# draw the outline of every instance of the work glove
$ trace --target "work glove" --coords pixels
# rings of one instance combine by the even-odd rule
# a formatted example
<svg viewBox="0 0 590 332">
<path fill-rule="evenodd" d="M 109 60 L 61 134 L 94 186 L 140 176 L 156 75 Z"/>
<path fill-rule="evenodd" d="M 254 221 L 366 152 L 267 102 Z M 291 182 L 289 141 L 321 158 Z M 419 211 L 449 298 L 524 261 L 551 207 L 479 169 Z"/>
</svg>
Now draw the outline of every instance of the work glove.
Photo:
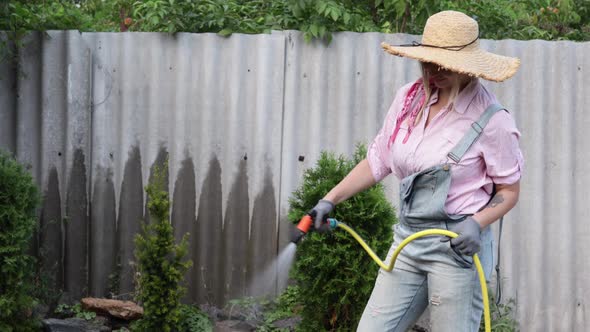
<svg viewBox="0 0 590 332">
<path fill-rule="evenodd" d="M 479 252 L 481 245 L 481 240 L 480 235 L 481 229 L 479 223 L 471 217 L 467 217 L 464 221 L 458 223 L 449 230 L 458 234 L 459 236 L 455 238 L 444 237 L 440 242 L 445 242 L 450 240 L 451 246 L 456 252 L 463 255 L 472 256 L 478 252 Z"/>
<path fill-rule="evenodd" d="M 334 205 L 331 201 L 322 199 L 318 201 L 318 202 L 314 208 L 307 213 L 313 218 L 314 222 L 314 227 L 316 231 L 323 232 L 330 230 L 330 226 L 326 221 L 330 212 L 334 209 Z"/>
</svg>

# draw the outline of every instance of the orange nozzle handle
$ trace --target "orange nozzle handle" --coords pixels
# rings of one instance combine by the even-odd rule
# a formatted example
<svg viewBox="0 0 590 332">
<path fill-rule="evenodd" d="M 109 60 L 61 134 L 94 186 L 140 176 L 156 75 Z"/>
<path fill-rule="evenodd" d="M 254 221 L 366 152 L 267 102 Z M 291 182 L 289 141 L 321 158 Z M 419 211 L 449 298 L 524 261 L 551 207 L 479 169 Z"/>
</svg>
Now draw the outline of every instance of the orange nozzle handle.
<svg viewBox="0 0 590 332">
<path fill-rule="evenodd" d="M 297 228 L 304 233 L 307 233 L 310 229 L 313 223 L 313 218 L 309 215 L 305 215 L 300 221 L 297 225 Z"/>
</svg>

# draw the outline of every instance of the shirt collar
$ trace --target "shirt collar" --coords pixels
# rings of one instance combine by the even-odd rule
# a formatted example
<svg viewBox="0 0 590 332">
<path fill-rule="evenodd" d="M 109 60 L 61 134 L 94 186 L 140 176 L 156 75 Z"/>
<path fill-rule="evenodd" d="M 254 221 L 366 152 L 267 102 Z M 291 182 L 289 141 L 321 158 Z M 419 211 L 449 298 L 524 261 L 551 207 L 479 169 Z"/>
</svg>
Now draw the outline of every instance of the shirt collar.
<svg viewBox="0 0 590 332">
<path fill-rule="evenodd" d="M 464 114 L 467 109 L 477 94 L 479 90 L 480 84 L 478 79 L 474 78 L 463 90 L 461 90 L 451 105 L 453 105 L 452 109 L 461 114 Z M 434 89 L 432 95 L 428 104 L 430 106 L 438 101 L 438 89 Z"/>
</svg>

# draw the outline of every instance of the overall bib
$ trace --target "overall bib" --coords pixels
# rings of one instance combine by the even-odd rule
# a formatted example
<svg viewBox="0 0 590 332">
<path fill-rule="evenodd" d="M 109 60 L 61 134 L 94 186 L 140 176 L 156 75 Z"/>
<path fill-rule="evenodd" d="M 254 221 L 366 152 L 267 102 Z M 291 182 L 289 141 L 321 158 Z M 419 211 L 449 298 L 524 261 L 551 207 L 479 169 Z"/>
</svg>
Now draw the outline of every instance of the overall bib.
<svg viewBox="0 0 590 332">
<path fill-rule="evenodd" d="M 467 332 L 478 331 L 483 309 L 480 285 L 472 257 L 459 254 L 450 246 L 450 241 L 440 242 L 442 236 L 428 236 L 419 238 L 409 243 L 400 253 L 391 272 L 380 269 L 373 291 L 359 324 L 358 331 L 366 332 L 381 331 L 406 331 L 413 326 L 430 302 L 431 332 Z M 447 162 L 410 175 L 400 181 L 399 223 L 394 226 L 394 242 L 388 254 L 386 262 L 390 260 L 395 248 L 409 235 L 430 228 L 451 229 L 453 225 L 465 219 L 468 215 L 448 215 L 444 209 L 451 182 L 451 163 L 459 163 L 466 152 L 477 139 L 492 116 L 504 108 L 494 103 L 486 109 L 477 122 L 472 123 L 471 127 L 458 144 L 447 155 Z M 487 280 L 491 274 L 493 262 L 493 234 L 487 226 L 481 233 L 481 248 L 478 254 Z"/>
</svg>

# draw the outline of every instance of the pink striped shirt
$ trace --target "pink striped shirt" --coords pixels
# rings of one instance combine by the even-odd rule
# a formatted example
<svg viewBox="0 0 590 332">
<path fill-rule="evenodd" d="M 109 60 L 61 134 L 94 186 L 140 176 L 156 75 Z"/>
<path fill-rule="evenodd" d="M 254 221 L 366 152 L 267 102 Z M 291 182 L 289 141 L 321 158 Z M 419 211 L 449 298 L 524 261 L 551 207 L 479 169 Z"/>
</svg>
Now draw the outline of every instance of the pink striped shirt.
<svg viewBox="0 0 590 332">
<path fill-rule="evenodd" d="M 383 127 L 369 146 L 367 157 L 375 181 L 380 181 L 391 172 L 400 179 L 435 165 L 447 162 L 451 163 L 451 183 L 445 207 L 448 214 L 474 214 L 489 201 L 494 183 L 499 184 L 513 184 L 520 179 L 524 161 L 519 145 L 520 134 L 510 113 L 503 111 L 498 112 L 492 117 L 479 138 L 468 150 L 458 165 L 446 157 L 448 153 L 461 139 L 473 122 L 478 120 L 480 116 L 490 104 L 497 103 L 495 96 L 491 93 L 476 79 L 459 93 L 451 107 L 444 108 L 432 119 L 426 128 L 425 123 L 431 105 L 437 101 L 438 93 L 434 92 L 420 121 L 413 130 L 405 145 L 400 138 L 388 149 L 388 140 L 395 127 L 396 114 L 400 111 L 411 83 L 404 86 L 398 91 L 385 119 Z M 407 130 L 407 124 L 403 123 L 397 137 L 404 137 Z"/>
</svg>

